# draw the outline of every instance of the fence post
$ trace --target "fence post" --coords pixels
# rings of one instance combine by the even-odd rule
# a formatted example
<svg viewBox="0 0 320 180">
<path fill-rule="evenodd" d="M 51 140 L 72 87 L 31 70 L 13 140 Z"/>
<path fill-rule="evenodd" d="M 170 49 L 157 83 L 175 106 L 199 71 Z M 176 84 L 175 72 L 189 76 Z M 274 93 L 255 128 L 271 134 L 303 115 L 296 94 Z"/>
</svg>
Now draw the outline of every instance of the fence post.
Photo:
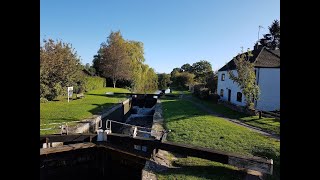
<svg viewBox="0 0 320 180">
<path fill-rule="evenodd" d="M 262 111 L 259 111 L 259 119 L 263 118 L 262 117 Z"/>
</svg>

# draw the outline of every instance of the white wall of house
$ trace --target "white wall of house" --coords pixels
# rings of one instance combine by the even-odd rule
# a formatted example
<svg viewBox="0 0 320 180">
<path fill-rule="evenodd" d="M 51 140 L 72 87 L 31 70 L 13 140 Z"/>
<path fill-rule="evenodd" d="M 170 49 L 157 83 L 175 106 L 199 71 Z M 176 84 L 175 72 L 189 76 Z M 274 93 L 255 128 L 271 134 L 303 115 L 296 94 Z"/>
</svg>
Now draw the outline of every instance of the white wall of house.
<svg viewBox="0 0 320 180">
<path fill-rule="evenodd" d="M 228 89 L 231 89 L 231 97 L 230 102 L 237 105 L 244 106 L 245 106 L 245 98 L 243 94 L 242 93 L 242 97 L 241 102 L 237 101 L 237 92 L 242 92 L 238 86 L 237 83 L 234 82 L 230 79 L 227 71 L 218 71 L 218 79 L 217 92 L 220 96 L 220 92 L 222 88 L 224 90 L 223 97 L 221 97 L 222 100 L 227 101 L 228 101 Z M 221 80 L 222 74 L 225 74 L 225 77 L 224 81 Z M 238 75 L 237 74 L 236 70 L 232 70 L 233 74 L 236 75 Z"/>
<path fill-rule="evenodd" d="M 269 111 L 280 109 L 280 68 L 257 68 L 257 73 L 259 77 L 258 82 L 258 84 L 260 88 L 261 93 L 259 97 L 260 97 L 257 103 L 256 104 L 256 109 L 260 110 Z"/>
<path fill-rule="evenodd" d="M 270 111 L 280 109 L 280 68 L 255 68 L 257 72 L 258 84 L 260 88 L 261 93 L 260 98 L 256 103 L 255 108 L 259 110 Z M 237 105 L 245 106 L 245 98 L 242 93 L 242 101 L 240 102 L 237 101 L 237 92 L 241 92 L 240 88 L 238 87 L 237 83 L 235 83 L 230 79 L 227 71 L 218 71 L 218 78 L 217 93 L 220 95 L 221 88 L 224 90 L 223 97 L 221 97 L 221 100 L 228 101 L 228 89 L 231 89 L 231 97 L 230 102 Z M 224 81 L 221 80 L 222 74 L 225 74 L 225 78 Z M 236 75 L 237 75 L 236 69 L 231 71 Z"/>
</svg>

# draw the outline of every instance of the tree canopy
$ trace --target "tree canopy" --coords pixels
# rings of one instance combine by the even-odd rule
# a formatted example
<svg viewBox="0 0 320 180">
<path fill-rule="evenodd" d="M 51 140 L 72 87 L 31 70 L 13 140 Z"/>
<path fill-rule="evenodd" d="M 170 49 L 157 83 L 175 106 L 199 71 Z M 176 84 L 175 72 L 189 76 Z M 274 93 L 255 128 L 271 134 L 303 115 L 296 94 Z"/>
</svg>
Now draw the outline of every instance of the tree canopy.
<svg viewBox="0 0 320 180">
<path fill-rule="evenodd" d="M 170 84 L 170 74 L 163 73 L 159 73 L 161 74 L 158 74 L 158 89 L 167 89 Z"/>
<path fill-rule="evenodd" d="M 206 79 L 206 76 L 212 72 L 212 67 L 210 63 L 211 62 L 209 62 L 205 60 L 201 60 L 201 61 L 194 63 L 193 62 L 192 69 L 195 76 L 195 81 L 202 83 L 205 83 Z"/>
<path fill-rule="evenodd" d="M 80 60 L 75 50 L 73 49 L 71 44 L 60 41 L 55 41 L 51 39 L 43 40 L 43 44 L 40 48 L 40 97 L 43 97 L 49 100 L 51 100 L 64 93 L 66 93 L 66 86 L 74 86 L 78 89 L 83 78 L 81 73 L 82 67 Z"/>
<path fill-rule="evenodd" d="M 181 70 L 184 72 L 187 72 L 192 73 L 192 66 L 188 63 L 185 64 L 181 66 Z"/>
<path fill-rule="evenodd" d="M 274 49 L 276 48 L 280 48 L 280 21 L 276 20 L 274 20 L 271 25 L 271 26 L 268 27 L 269 32 L 268 34 L 264 34 L 264 37 L 259 41 L 261 45 Z"/>
<path fill-rule="evenodd" d="M 174 88 L 181 89 L 186 89 L 187 87 L 188 86 L 196 84 L 202 84 L 206 87 L 210 89 L 212 93 L 216 91 L 217 83 L 217 77 L 216 73 L 213 72 L 212 69 L 211 63 L 205 60 L 201 60 L 197 62 L 196 62 L 191 65 L 188 63 L 182 65 L 181 68 L 174 68 L 170 74 L 171 75 L 170 80 L 171 78 L 172 85 Z"/>
<path fill-rule="evenodd" d="M 157 76 L 153 69 L 144 63 L 145 59 L 144 56 L 144 52 L 143 43 L 138 41 L 128 40 L 124 40 L 119 30 L 116 32 L 111 32 L 106 43 L 102 43 L 97 53 L 94 57 L 93 62 L 93 66 L 96 70 L 96 74 L 112 79 L 113 85 L 115 88 L 117 81 L 122 80 L 122 82 L 128 82 L 127 86 L 129 86 L 133 92 L 141 92 L 152 91 L 157 89 Z"/>
</svg>

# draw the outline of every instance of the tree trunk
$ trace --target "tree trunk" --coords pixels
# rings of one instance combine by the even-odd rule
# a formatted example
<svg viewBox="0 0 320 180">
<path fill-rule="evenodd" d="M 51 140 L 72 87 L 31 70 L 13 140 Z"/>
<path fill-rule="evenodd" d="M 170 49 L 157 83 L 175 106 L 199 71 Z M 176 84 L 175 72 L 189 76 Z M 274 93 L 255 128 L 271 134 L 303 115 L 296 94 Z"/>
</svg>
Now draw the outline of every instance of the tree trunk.
<svg viewBox="0 0 320 180">
<path fill-rule="evenodd" d="M 114 79 L 113 84 L 113 88 L 117 87 L 116 86 L 116 81 Z"/>
</svg>

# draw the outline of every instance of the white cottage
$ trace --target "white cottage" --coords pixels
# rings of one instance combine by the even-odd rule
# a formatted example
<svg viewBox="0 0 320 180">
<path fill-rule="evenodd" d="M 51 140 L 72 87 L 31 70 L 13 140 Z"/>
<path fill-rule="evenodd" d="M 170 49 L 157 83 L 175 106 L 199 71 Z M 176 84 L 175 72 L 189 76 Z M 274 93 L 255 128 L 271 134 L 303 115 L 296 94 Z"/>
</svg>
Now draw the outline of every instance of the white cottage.
<svg viewBox="0 0 320 180">
<path fill-rule="evenodd" d="M 253 56 L 248 60 L 255 64 L 256 82 L 260 89 L 261 93 L 259 97 L 259 100 L 255 102 L 255 109 L 267 111 L 280 110 L 280 49 L 274 50 L 269 49 L 265 47 L 259 46 L 252 51 Z M 240 89 L 237 84 L 230 79 L 227 71 L 230 70 L 236 75 L 236 67 L 233 59 L 224 66 L 218 70 L 218 81 L 217 90 L 222 100 L 231 102 L 231 103 L 236 105 L 245 106 L 245 99 Z"/>
</svg>

